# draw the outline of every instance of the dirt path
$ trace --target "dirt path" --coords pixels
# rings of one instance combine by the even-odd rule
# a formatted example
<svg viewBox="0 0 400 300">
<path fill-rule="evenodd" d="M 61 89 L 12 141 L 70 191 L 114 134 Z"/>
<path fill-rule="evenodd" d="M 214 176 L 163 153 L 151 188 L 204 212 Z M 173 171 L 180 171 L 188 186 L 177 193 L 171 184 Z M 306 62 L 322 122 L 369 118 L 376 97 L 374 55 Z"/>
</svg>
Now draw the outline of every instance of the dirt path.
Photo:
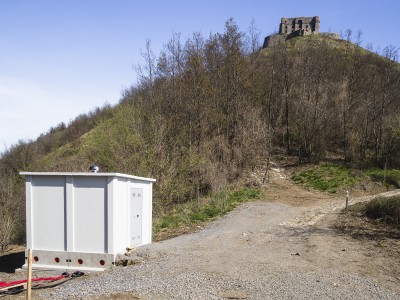
<svg viewBox="0 0 400 300">
<path fill-rule="evenodd" d="M 141 263 L 124 267 L 117 267 L 112 270 L 70 282 L 49 291 L 37 291 L 35 296 L 50 299 L 112 299 L 107 295 L 114 294 L 114 299 L 132 299 L 134 294 L 146 299 L 221 299 L 228 296 L 251 299 L 400 299 L 400 253 L 392 250 L 394 244 L 400 250 L 400 242 L 398 238 L 378 247 L 375 240 L 356 239 L 337 230 L 332 226 L 339 215 L 339 209 L 344 206 L 344 198 L 321 193 L 309 192 L 291 183 L 281 170 L 275 170 L 263 200 L 245 204 L 226 216 L 210 224 L 198 232 L 181 236 L 137 249 L 132 257 Z M 368 197 L 361 197 L 350 201 L 366 201 Z"/>
<path fill-rule="evenodd" d="M 139 256 L 146 255 L 151 259 L 159 259 L 165 264 L 165 268 L 174 270 L 166 274 L 173 276 L 194 270 L 201 273 L 211 274 L 228 279 L 220 290 L 244 290 L 251 299 L 268 299 L 274 296 L 295 299 L 355 299 L 396 299 L 400 299 L 400 258 L 387 249 L 377 247 L 366 239 L 361 241 L 341 233 L 332 226 L 345 204 L 345 198 L 335 197 L 326 194 L 306 191 L 282 177 L 282 173 L 276 171 L 270 187 L 266 193 L 267 202 L 261 201 L 246 204 L 229 215 L 211 224 L 205 229 L 195 234 L 186 235 L 149 246 L 138 250 Z M 353 198 L 350 203 L 370 200 L 372 196 Z M 150 299 L 165 299 L 153 293 Z M 382 194 L 391 195 L 400 193 L 400 190 Z M 304 293 L 302 285 L 308 285 L 309 289 Z M 242 283 L 230 285 L 227 282 L 238 282 Z"/>
</svg>

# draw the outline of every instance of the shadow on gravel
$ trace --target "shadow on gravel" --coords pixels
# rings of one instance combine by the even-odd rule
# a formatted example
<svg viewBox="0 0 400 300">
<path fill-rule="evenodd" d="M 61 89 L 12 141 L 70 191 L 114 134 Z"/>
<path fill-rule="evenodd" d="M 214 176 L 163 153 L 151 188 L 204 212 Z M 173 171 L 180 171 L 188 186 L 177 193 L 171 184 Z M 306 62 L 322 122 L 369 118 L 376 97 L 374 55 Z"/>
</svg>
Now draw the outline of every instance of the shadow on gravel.
<svg viewBox="0 0 400 300">
<path fill-rule="evenodd" d="M 349 235 L 353 238 L 359 240 L 374 240 L 376 241 L 385 239 L 389 239 L 400 240 L 400 231 L 386 228 L 370 228 L 362 226 L 339 226 L 338 230 L 340 230 L 344 233 Z"/>
<path fill-rule="evenodd" d="M 2 256 L 0 256 L 0 272 L 10 273 L 14 273 L 16 268 L 21 268 L 22 266 L 25 262 L 25 254 L 23 250 L 22 252 L 18 252 L 9 254 Z"/>
<path fill-rule="evenodd" d="M 371 220 L 352 214 L 342 214 L 337 220 L 333 226 L 340 233 L 348 235 L 355 239 L 360 240 L 367 240 L 376 241 L 389 239 L 394 240 L 400 240 L 400 228 L 393 227 L 381 222 L 378 222 Z"/>
<path fill-rule="evenodd" d="M 309 227 L 297 228 L 290 228 L 282 235 L 293 237 L 308 237 L 313 235 L 328 236 L 337 236 L 346 235 L 342 232 L 341 232 L 335 228 L 328 227 L 320 228 L 321 227 L 307 226 Z"/>
</svg>

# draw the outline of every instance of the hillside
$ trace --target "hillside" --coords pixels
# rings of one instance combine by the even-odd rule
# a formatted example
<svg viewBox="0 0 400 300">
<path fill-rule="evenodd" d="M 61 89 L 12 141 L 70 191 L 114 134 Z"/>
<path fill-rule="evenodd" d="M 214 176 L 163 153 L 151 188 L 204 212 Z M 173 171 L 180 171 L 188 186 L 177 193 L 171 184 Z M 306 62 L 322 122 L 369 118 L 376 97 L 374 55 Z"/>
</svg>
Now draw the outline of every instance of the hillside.
<svg viewBox="0 0 400 300">
<path fill-rule="evenodd" d="M 212 198 L 232 185 L 244 180 L 246 174 L 256 167 L 268 170 L 271 159 L 284 155 L 298 156 L 298 163 L 316 163 L 327 158 L 334 157 L 350 165 L 371 165 L 388 168 L 400 166 L 400 136 L 399 123 L 400 101 L 400 73 L 397 50 L 390 47 L 385 48 L 380 56 L 349 42 L 333 40 L 322 36 L 300 37 L 261 51 L 255 46 L 256 41 L 240 31 L 233 20 L 226 22 L 225 32 L 212 35 L 206 39 L 197 33 L 185 41 L 180 41 L 180 34 L 174 34 L 157 57 L 148 43 L 143 53 L 144 64 L 136 67 L 140 83 L 124 92 L 120 104 L 114 107 L 99 108 L 88 114 L 80 116 L 68 126 L 62 123 L 32 142 L 22 142 L 5 152 L 0 161 L 0 203 L 1 207 L 0 246 L 23 241 L 24 198 L 23 186 L 18 171 L 86 171 L 91 162 L 96 162 L 104 172 L 119 172 L 157 178 L 155 194 L 155 215 L 173 209 L 174 205 L 206 197 Z"/>
</svg>

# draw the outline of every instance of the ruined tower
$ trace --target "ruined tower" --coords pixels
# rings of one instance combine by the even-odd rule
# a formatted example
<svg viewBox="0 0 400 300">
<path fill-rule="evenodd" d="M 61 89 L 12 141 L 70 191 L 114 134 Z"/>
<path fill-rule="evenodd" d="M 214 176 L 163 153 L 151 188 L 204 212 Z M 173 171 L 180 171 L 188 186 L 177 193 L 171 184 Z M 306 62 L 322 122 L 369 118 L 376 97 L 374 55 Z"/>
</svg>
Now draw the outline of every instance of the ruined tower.
<svg viewBox="0 0 400 300">
<path fill-rule="evenodd" d="M 301 36 L 311 35 L 315 34 L 319 34 L 335 39 L 339 39 L 339 35 L 335 33 L 320 33 L 320 16 L 315 16 L 313 17 L 306 17 L 284 18 L 286 17 L 281 18 L 279 29 L 279 33 L 268 36 L 265 38 L 263 48 L 285 41 L 294 37 Z"/>
<path fill-rule="evenodd" d="M 279 34 L 294 34 L 302 36 L 315 33 L 318 34 L 320 29 L 320 16 L 315 16 L 313 17 L 307 17 L 285 18 L 281 18 L 281 22 L 279 32 Z"/>
</svg>

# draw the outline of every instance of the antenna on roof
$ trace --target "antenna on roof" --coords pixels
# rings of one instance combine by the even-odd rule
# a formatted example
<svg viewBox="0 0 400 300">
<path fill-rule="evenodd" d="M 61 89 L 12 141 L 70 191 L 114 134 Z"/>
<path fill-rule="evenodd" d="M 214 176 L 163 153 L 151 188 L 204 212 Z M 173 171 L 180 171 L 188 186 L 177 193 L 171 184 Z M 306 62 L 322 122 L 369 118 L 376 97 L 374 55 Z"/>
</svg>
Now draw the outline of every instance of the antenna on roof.
<svg viewBox="0 0 400 300">
<path fill-rule="evenodd" d="M 97 173 L 99 171 L 99 167 L 97 165 L 93 164 L 91 164 L 89 170 L 90 172 Z"/>
</svg>

